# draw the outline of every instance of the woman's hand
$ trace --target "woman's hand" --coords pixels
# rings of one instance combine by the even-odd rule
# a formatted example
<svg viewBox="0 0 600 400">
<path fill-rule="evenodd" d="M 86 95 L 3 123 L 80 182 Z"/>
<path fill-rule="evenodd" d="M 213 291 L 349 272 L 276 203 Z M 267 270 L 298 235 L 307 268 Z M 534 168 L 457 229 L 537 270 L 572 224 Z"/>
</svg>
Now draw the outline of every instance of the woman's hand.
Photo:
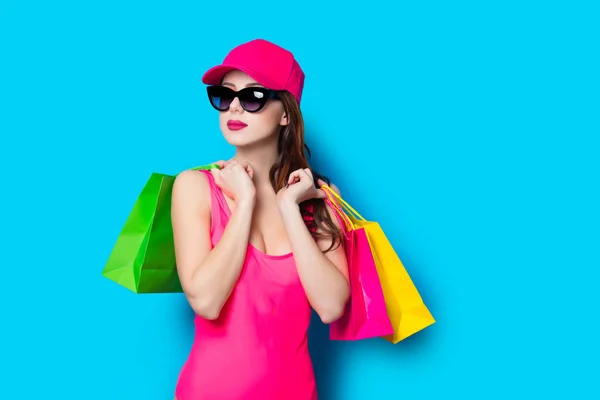
<svg viewBox="0 0 600 400">
<path fill-rule="evenodd" d="M 291 173 L 288 179 L 288 185 L 280 190 L 277 194 L 278 200 L 281 202 L 291 202 L 295 204 L 299 204 L 307 200 L 315 198 L 319 198 L 323 199 L 326 198 L 326 194 L 319 188 L 315 187 L 314 180 L 311 170 L 308 168 L 303 169 L 299 169 Z M 325 183 L 319 180 L 320 184 Z"/>
<path fill-rule="evenodd" d="M 254 201 L 256 192 L 253 180 L 253 171 L 250 165 L 246 162 L 242 163 L 235 161 L 219 162 L 220 169 L 213 169 L 212 172 L 216 183 L 228 197 L 232 198 L 235 202 L 246 201 Z"/>
</svg>

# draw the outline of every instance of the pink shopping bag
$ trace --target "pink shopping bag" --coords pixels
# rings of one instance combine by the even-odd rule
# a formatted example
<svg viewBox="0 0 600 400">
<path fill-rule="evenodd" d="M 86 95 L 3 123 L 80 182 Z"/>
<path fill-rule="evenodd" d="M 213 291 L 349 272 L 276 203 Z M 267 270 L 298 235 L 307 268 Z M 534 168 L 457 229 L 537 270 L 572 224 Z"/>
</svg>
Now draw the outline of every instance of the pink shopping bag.
<svg viewBox="0 0 600 400">
<path fill-rule="evenodd" d="M 379 337 L 393 334 L 393 328 L 387 313 L 383 292 L 372 252 L 364 228 L 354 226 L 348 217 L 342 210 L 337 201 L 327 190 L 331 190 L 327 187 L 322 189 L 327 195 L 326 203 L 331 207 L 344 232 L 344 243 L 348 264 L 350 288 L 350 299 L 341 318 L 330 324 L 330 339 L 351 341 Z"/>
</svg>

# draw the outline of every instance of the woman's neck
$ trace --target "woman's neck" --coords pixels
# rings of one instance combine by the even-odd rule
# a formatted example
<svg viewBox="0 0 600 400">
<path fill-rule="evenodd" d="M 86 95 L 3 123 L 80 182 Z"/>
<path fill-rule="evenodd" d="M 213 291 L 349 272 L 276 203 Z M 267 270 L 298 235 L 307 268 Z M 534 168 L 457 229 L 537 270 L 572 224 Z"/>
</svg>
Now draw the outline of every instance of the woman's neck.
<svg viewBox="0 0 600 400">
<path fill-rule="evenodd" d="M 260 186 L 267 184 L 270 185 L 269 173 L 278 156 L 277 151 L 277 144 L 268 146 L 263 145 L 261 146 L 257 146 L 253 148 L 237 148 L 233 160 L 240 162 L 248 162 L 252 168 L 254 177 L 253 178 L 255 185 Z"/>
</svg>

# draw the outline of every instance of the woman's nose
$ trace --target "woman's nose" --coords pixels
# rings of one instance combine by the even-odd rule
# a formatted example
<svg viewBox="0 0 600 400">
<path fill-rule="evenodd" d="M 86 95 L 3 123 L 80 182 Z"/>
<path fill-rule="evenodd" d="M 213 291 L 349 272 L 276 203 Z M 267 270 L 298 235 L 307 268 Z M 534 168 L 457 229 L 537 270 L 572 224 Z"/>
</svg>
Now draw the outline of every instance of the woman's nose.
<svg viewBox="0 0 600 400">
<path fill-rule="evenodd" d="M 241 112 L 243 109 L 239 100 L 236 96 L 232 101 L 230 105 L 230 111 L 234 112 Z"/>
</svg>

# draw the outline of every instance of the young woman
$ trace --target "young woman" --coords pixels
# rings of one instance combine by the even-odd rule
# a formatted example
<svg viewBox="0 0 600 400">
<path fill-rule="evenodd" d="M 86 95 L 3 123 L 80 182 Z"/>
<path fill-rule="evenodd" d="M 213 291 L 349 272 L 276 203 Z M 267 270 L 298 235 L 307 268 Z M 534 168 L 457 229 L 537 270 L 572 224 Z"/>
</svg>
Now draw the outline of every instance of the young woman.
<svg viewBox="0 0 600 400">
<path fill-rule="evenodd" d="M 305 155 L 304 128 L 300 105 L 305 75 L 291 52 L 265 40 L 254 40 L 233 48 L 222 64 L 208 70 L 203 78 L 211 105 L 218 111 L 221 130 L 225 138 L 236 149 L 232 160 L 219 162 L 220 168 L 209 171 L 185 171 L 176 178 L 172 194 L 172 217 L 178 272 L 186 298 L 196 314 L 194 344 L 180 374 L 175 393 L 177 400 L 317 400 L 313 369 L 308 350 L 307 334 L 312 308 L 327 325 L 343 314 L 349 295 L 347 260 L 340 239 L 340 227 L 334 215 L 324 202 L 324 192 L 317 188 L 328 180 L 312 174 Z"/>
</svg>

